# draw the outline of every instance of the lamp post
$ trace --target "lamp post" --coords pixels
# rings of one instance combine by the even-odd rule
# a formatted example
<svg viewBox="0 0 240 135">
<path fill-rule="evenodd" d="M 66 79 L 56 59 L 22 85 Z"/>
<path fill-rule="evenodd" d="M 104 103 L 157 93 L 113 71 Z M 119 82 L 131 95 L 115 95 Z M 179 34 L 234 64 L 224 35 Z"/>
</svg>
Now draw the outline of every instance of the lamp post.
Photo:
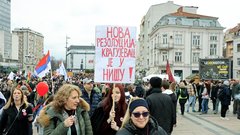
<svg viewBox="0 0 240 135">
<path fill-rule="evenodd" d="M 70 37 L 66 36 L 66 48 L 65 46 L 66 50 L 66 67 L 67 71 L 68 69 L 67 56 L 67 51 L 68 43 L 68 39 L 70 39 Z"/>
</svg>

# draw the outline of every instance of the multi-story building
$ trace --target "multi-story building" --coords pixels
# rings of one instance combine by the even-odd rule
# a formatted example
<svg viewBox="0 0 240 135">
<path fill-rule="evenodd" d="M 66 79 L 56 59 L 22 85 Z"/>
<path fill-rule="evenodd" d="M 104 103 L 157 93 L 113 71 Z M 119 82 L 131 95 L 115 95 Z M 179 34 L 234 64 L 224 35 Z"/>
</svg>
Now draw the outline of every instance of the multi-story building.
<svg viewBox="0 0 240 135">
<path fill-rule="evenodd" d="M 217 17 L 206 16 L 197 14 L 197 7 L 190 6 L 182 6 L 174 4 L 171 0 L 169 2 L 151 6 L 146 14 L 143 18 L 140 27 L 140 33 L 139 37 L 140 51 L 141 52 L 138 56 L 141 62 L 137 62 L 138 72 L 146 73 L 146 75 L 156 73 L 166 73 L 166 64 L 167 60 L 169 61 L 171 68 L 173 74 L 179 76 L 183 79 L 190 75 L 199 71 L 199 58 L 213 58 L 222 57 L 223 45 L 223 28 L 218 21 Z"/>
<path fill-rule="evenodd" d="M 0 53 L 0 62 L 8 62 L 11 60 L 12 54 L 11 50 L 12 52 L 11 39 L 12 41 L 11 34 L 11 0 L 0 0 L 0 48 L 1 46 Z"/>
<path fill-rule="evenodd" d="M 229 29 L 225 32 L 225 40 L 224 38 L 226 45 L 226 52 L 225 56 L 228 58 L 229 58 L 233 61 L 232 66 L 232 77 L 235 78 L 239 78 L 240 76 L 240 24 L 239 24 L 233 28 Z"/>
<path fill-rule="evenodd" d="M 69 70 L 73 72 L 85 71 L 87 69 L 94 69 L 95 50 L 95 46 L 81 45 L 72 45 L 67 48 L 67 70 Z"/>
<path fill-rule="evenodd" d="M 27 71 L 31 71 L 33 72 L 36 65 L 43 56 L 44 54 L 44 36 L 40 33 L 32 30 L 28 28 L 15 28 L 12 32 L 13 34 L 18 36 L 18 48 L 19 46 L 18 52 L 18 56 L 20 65 L 20 69 Z"/>
</svg>

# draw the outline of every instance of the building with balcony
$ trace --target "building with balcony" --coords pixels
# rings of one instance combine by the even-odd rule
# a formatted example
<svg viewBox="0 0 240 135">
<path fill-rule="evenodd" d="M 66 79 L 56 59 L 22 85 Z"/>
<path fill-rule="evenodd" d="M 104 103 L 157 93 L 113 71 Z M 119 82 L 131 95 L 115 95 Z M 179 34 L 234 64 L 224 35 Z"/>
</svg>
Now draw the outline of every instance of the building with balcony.
<svg viewBox="0 0 240 135">
<path fill-rule="evenodd" d="M 233 28 L 229 29 L 225 32 L 225 38 L 224 38 L 226 45 L 226 53 L 225 55 L 226 57 L 231 59 L 232 61 L 232 77 L 235 78 L 240 78 L 240 24 L 239 24 Z"/>
<path fill-rule="evenodd" d="M 95 46 L 83 45 L 70 45 L 67 49 L 67 65 L 66 67 L 68 71 L 77 72 L 79 72 L 87 70 L 93 70 L 94 68 L 95 50 Z"/>
<path fill-rule="evenodd" d="M 199 58 L 213 58 L 222 57 L 223 45 L 223 28 L 218 21 L 217 17 L 206 16 L 197 14 L 197 7 L 189 6 L 181 6 L 175 4 L 171 1 L 165 3 L 154 5 L 150 7 L 147 13 L 143 18 L 140 26 L 139 43 L 140 47 L 139 51 L 142 52 L 137 56 L 144 62 L 137 62 L 136 66 L 141 67 L 139 70 L 141 72 L 145 71 L 146 75 L 153 74 L 160 74 L 166 72 L 166 63 L 168 59 L 172 72 L 175 76 L 179 76 L 183 79 L 192 74 L 193 73 L 198 73 L 199 69 Z"/>
<path fill-rule="evenodd" d="M 40 33 L 32 30 L 28 28 L 16 28 L 12 31 L 13 35 L 17 35 L 18 39 L 19 40 L 14 42 L 18 42 L 18 56 L 20 65 L 20 69 L 33 72 L 35 67 L 44 54 L 44 36 Z"/>
</svg>

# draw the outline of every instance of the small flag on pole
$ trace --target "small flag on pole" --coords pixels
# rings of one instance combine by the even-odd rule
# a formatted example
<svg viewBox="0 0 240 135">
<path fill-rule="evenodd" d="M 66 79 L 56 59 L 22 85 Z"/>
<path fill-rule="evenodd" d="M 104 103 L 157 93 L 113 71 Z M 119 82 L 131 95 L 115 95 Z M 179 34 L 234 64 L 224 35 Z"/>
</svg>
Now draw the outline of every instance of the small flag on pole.
<svg viewBox="0 0 240 135">
<path fill-rule="evenodd" d="M 58 73 L 61 75 L 63 75 L 65 80 L 67 80 L 68 79 L 66 70 L 65 69 L 63 62 L 61 62 L 60 66 L 59 64 L 59 69 L 57 69 Z"/>
<path fill-rule="evenodd" d="M 48 53 L 40 60 L 35 69 L 35 72 L 37 76 L 41 78 L 45 76 L 47 72 L 48 74 L 49 70 L 51 70 L 50 54 L 50 53 L 48 50 Z"/>
<path fill-rule="evenodd" d="M 12 72 L 11 72 L 8 77 L 9 80 L 14 80 L 14 78 L 16 75 Z"/>
</svg>

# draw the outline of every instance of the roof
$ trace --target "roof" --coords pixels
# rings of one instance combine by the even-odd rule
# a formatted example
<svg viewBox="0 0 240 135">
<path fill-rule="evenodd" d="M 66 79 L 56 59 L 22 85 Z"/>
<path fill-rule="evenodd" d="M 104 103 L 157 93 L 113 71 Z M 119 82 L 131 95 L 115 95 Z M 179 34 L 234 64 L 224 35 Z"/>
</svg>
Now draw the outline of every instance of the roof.
<svg viewBox="0 0 240 135">
<path fill-rule="evenodd" d="M 219 19 L 216 17 L 208 16 L 197 14 L 190 13 L 186 12 L 183 11 L 183 7 L 181 7 L 176 11 L 178 12 L 172 13 L 169 15 L 182 17 L 193 18 L 197 18 L 212 19 Z"/>
<path fill-rule="evenodd" d="M 234 33 L 240 31 L 240 22 L 238 25 L 233 28 L 229 30 L 229 33 Z"/>
</svg>

